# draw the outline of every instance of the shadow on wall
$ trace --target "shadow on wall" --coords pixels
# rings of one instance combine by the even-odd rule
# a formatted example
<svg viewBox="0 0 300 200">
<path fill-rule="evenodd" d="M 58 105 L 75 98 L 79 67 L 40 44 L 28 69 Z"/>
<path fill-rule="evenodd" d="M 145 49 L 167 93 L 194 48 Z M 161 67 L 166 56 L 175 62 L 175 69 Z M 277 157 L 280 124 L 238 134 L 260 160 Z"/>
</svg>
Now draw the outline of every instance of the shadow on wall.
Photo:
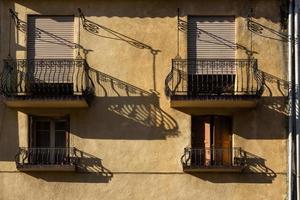
<svg viewBox="0 0 300 200">
<path fill-rule="evenodd" d="M 249 152 L 243 151 L 242 154 L 244 155 L 245 159 L 244 161 L 245 165 L 242 173 L 220 173 L 216 175 L 215 173 L 204 173 L 190 174 L 192 175 L 202 179 L 205 180 L 215 183 L 272 183 L 273 181 L 277 176 L 275 172 L 269 168 L 265 165 L 266 160 Z"/>
<path fill-rule="evenodd" d="M 263 18 L 275 22 L 280 22 L 281 19 L 276 15 L 274 15 L 274 9 L 279 7 L 279 1 L 250 1 L 249 5 L 245 2 L 236 1 L 232 2 L 227 0 L 207 1 L 204 6 L 196 3 L 192 0 L 180 1 L 166 1 L 154 0 L 150 2 L 148 1 L 130 1 L 125 4 L 121 1 L 117 0 L 112 0 L 108 2 L 100 2 L 96 0 L 92 0 L 87 2 L 82 2 L 81 6 L 83 10 L 88 10 L 87 16 L 123 17 L 134 18 L 159 18 L 176 17 L 176 9 L 179 8 L 185 12 L 182 12 L 183 16 L 193 13 L 197 14 L 206 13 L 209 15 L 213 15 L 217 13 L 221 15 L 237 13 L 240 16 L 244 16 L 246 17 L 250 8 L 254 8 L 256 19 Z M 65 11 L 67 7 L 75 10 L 78 4 L 74 4 L 69 1 L 53 1 L 53 3 L 44 7 L 37 3 L 25 1 L 17 1 L 20 5 L 33 10 L 38 13 L 45 14 L 45 10 Z M 207 13 L 208 9 L 212 12 Z M 58 5 L 56 2 L 62 3 Z M 265 8 L 271 8 L 268 10 Z"/>
<path fill-rule="evenodd" d="M 159 97 L 157 93 L 153 92 L 149 92 L 96 70 L 92 69 L 90 71 L 90 77 L 94 84 L 96 96 L 93 100 L 91 106 L 93 110 L 82 110 L 75 115 L 74 120 L 74 130 L 71 131 L 80 137 L 85 138 L 114 139 L 136 139 L 145 140 L 166 139 L 166 137 L 179 136 L 178 125 L 174 118 L 160 108 Z M 81 126 L 75 126 L 79 124 Z"/>
<path fill-rule="evenodd" d="M 248 17 L 247 22 L 248 30 L 257 35 L 265 38 L 279 41 L 284 42 L 288 42 L 288 36 L 286 33 L 278 31 L 266 26 L 259 23 L 249 18 Z"/>
<path fill-rule="evenodd" d="M 235 126 L 234 131 L 236 133 L 240 136 L 244 138 L 251 139 L 287 139 L 287 135 L 286 126 L 288 118 L 289 107 L 288 104 L 288 95 L 289 85 L 288 81 L 286 81 L 275 76 L 260 70 L 258 70 L 257 74 L 257 78 L 261 80 L 263 84 L 264 90 L 264 96 L 260 97 L 256 109 L 252 110 L 245 110 L 238 112 L 239 116 L 244 116 L 242 117 L 236 117 L 236 122 L 241 126 Z M 273 93 L 277 94 L 275 97 Z M 244 126 L 245 123 L 248 126 Z"/>
<path fill-rule="evenodd" d="M 92 183 L 108 183 L 113 177 L 113 173 L 103 166 L 102 161 L 101 159 L 94 156 L 90 154 L 84 152 L 77 149 L 75 149 L 75 155 L 76 155 L 78 159 L 78 163 L 76 167 L 76 173 L 72 172 L 68 173 L 54 172 L 26 172 L 27 174 L 37 178 L 42 179 L 48 182 L 69 182 Z"/>
<path fill-rule="evenodd" d="M 14 161 L 15 155 L 17 153 L 19 145 L 19 135 L 18 114 L 16 110 L 13 110 L 6 107 L 2 101 L 1 96 L 0 99 L 0 161 Z"/>
<path fill-rule="evenodd" d="M 79 7 L 78 9 L 79 15 L 82 23 L 83 29 L 94 35 L 102 38 L 107 39 L 124 42 L 138 49 L 145 50 L 147 50 L 152 56 L 152 68 L 153 74 L 152 72 L 153 86 L 153 90 L 156 91 L 156 58 L 157 54 L 162 51 L 152 48 L 151 46 L 137 40 L 121 33 L 104 26 L 98 23 L 96 23 L 90 20 L 86 19 L 83 13 Z"/>
<path fill-rule="evenodd" d="M 257 105 L 255 109 L 247 110 L 241 110 L 234 114 L 233 133 L 243 138 L 248 139 L 287 139 L 287 132 L 286 127 L 288 116 L 288 110 L 286 102 L 288 98 L 284 97 L 261 97 L 259 100 Z"/>
</svg>

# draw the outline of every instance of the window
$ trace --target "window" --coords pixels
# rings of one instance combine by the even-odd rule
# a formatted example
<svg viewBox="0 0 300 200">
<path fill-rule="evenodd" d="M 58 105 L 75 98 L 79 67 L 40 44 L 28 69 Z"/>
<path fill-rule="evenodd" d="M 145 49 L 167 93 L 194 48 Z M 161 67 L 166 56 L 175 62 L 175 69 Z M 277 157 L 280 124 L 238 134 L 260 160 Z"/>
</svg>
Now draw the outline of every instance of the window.
<svg viewBox="0 0 300 200">
<path fill-rule="evenodd" d="M 188 85 L 189 95 L 195 96 L 200 94 L 213 93 L 219 94 L 224 93 L 231 93 L 234 91 L 235 73 L 235 52 L 236 48 L 235 41 L 235 18 L 230 16 L 190 16 L 188 19 L 188 69 L 189 74 L 188 79 Z"/>
<path fill-rule="evenodd" d="M 60 117 L 54 118 L 30 116 L 30 131 L 29 148 L 30 164 L 62 164 L 67 161 L 68 154 L 69 154 L 68 150 L 69 144 L 69 121 L 68 117 Z"/>
<path fill-rule="evenodd" d="M 32 94 L 45 95 L 59 95 L 61 94 L 68 95 L 72 94 L 73 90 L 74 62 L 74 51 L 75 47 L 74 38 L 74 16 L 46 16 L 30 15 L 28 18 L 27 59 L 30 87 L 29 87 Z"/>
<path fill-rule="evenodd" d="M 215 165 L 230 166 L 232 162 L 232 144 L 231 140 L 232 136 L 232 120 L 230 117 L 222 116 L 192 116 L 192 139 L 191 143 L 192 147 L 191 158 L 192 165 L 197 166 L 213 166 Z"/>
</svg>

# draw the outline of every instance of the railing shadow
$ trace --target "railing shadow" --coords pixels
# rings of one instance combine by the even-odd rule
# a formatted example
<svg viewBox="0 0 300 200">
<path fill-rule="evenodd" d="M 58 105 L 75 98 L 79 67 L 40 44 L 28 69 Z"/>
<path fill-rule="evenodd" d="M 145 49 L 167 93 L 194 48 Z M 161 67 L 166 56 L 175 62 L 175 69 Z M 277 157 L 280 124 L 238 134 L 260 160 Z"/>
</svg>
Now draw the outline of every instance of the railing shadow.
<svg viewBox="0 0 300 200">
<path fill-rule="evenodd" d="M 268 183 L 272 183 L 277 176 L 277 174 L 271 169 L 267 166 L 266 165 L 266 161 L 265 159 L 253 154 L 246 151 L 242 151 L 242 152 L 244 159 L 244 168 L 242 173 L 220 173 L 216 176 L 215 174 L 211 173 L 191 173 L 191 175 L 195 176 L 202 179 L 215 183 Z"/>
<path fill-rule="evenodd" d="M 90 112 L 87 110 L 80 111 L 80 124 L 89 124 L 81 131 L 82 127 L 78 127 L 76 132 L 80 137 L 87 138 L 118 139 L 145 139 L 149 140 L 154 139 L 164 139 L 168 137 L 178 136 L 179 132 L 178 124 L 175 119 L 160 107 L 159 97 L 157 93 L 152 91 L 147 91 L 109 75 L 91 68 L 89 71 L 89 76 L 93 83 L 94 83 L 95 93 L 91 106 L 96 110 L 101 110 L 101 112 Z M 97 119 L 99 120 L 91 120 L 91 118 Z M 101 130 L 99 132 L 95 130 Z"/>
<path fill-rule="evenodd" d="M 246 151 L 242 151 L 242 152 L 244 159 L 244 166 L 245 164 L 244 172 L 247 173 L 259 174 L 267 180 L 271 181 L 277 177 L 276 173 L 273 170 L 266 166 L 266 159 L 260 157 L 251 153 Z"/>
<path fill-rule="evenodd" d="M 272 93 L 271 85 L 274 84 L 272 85 L 276 84 L 276 88 L 280 94 L 282 96 L 286 96 L 288 95 L 289 85 L 290 85 L 289 82 L 283 79 L 277 77 L 273 75 L 258 69 L 256 75 L 257 73 L 257 79 L 259 79 L 262 83 L 264 87 L 265 95 L 266 95 L 272 98 L 274 90 Z M 268 93 L 268 94 L 266 93 L 267 91 Z"/>
<path fill-rule="evenodd" d="M 82 173 L 90 173 L 100 176 L 109 180 L 113 177 L 113 174 L 108 169 L 103 166 L 102 161 L 101 159 L 96 157 L 92 155 L 75 148 L 75 156 L 78 160 L 76 168 L 76 171 Z"/>
<path fill-rule="evenodd" d="M 76 168 L 76 172 L 65 173 L 59 172 L 26 172 L 27 174 L 37 178 L 42 179 L 48 182 L 68 182 L 89 183 L 108 183 L 113 177 L 113 173 L 102 165 L 102 159 L 96 157 L 88 153 L 82 151 L 78 149 L 75 149 L 75 155 L 77 162 Z"/>
</svg>

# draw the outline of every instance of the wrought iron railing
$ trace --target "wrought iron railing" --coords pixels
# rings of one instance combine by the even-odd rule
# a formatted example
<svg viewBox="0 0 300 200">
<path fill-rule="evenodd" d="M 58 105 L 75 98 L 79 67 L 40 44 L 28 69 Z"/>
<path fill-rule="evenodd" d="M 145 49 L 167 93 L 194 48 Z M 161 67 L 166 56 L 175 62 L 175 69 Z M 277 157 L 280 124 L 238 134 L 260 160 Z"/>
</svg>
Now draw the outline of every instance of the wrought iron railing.
<svg viewBox="0 0 300 200">
<path fill-rule="evenodd" d="M 263 87 L 262 80 L 258 74 L 257 65 L 257 59 L 172 59 L 172 69 L 166 80 L 166 93 L 171 96 L 180 96 L 197 97 L 213 95 L 216 96 L 257 96 L 261 95 Z"/>
<path fill-rule="evenodd" d="M 233 147 L 235 148 L 186 148 L 185 147 L 183 156 L 181 157 L 181 161 L 184 169 L 188 169 L 189 168 L 193 169 L 209 167 L 241 167 L 244 165 L 245 161 L 243 153 L 241 149 L 242 148 Z"/>
<path fill-rule="evenodd" d="M 29 96 L 49 97 L 53 96 L 58 97 L 80 95 L 89 95 L 93 93 L 93 84 L 89 77 L 89 67 L 84 59 L 36 59 L 32 60 L 24 59 L 6 59 L 4 62 L 4 67 L 0 77 L 0 93 L 8 97 Z"/>
<path fill-rule="evenodd" d="M 75 148 L 28 148 L 20 147 L 18 152 L 16 155 L 15 159 L 17 168 L 21 168 L 27 165 L 32 165 L 30 166 L 37 165 L 75 165 L 78 161 Z"/>
</svg>

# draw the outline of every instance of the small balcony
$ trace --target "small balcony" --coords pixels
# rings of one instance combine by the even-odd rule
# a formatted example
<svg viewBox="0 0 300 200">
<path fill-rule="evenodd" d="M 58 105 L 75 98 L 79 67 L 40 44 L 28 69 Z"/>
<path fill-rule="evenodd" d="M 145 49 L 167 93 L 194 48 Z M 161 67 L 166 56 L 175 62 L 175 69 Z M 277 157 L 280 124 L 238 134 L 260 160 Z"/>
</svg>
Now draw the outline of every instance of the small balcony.
<svg viewBox="0 0 300 200">
<path fill-rule="evenodd" d="M 262 81 L 258 75 L 257 64 L 257 60 L 253 59 L 172 59 L 172 69 L 166 80 L 166 88 L 171 100 L 171 107 L 178 108 L 190 107 L 207 108 L 251 108 L 256 106 L 257 101 L 263 92 Z"/>
<path fill-rule="evenodd" d="M 4 67 L 2 72 L 0 75 L 0 92 L 5 98 L 5 102 L 8 107 L 19 107 L 23 108 L 28 107 L 40 107 L 45 108 L 49 107 L 51 108 L 56 107 L 58 108 L 87 107 L 94 93 L 94 89 L 92 81 L 89 78 L 89 67 L 84 59 L 37 59 L 33 60 L 21 59 L 8 59 L 4 61 Z"/>
<path fill-rule="evenodd" d="M 244 167 L 244 157 L 241 148 L 232 148 L 185 148 L 183 156 L 181 158 L 182 163 L 184 172 L 241 172 Z"/>
<path fill-rule="evenodd" d="M 79 158 L 76 157 L 75 148 L 20 148 L 15 158 L 16 160 L 16 166 L 19 171 L 53 171 L 74 172 Z"/>
</svg>

